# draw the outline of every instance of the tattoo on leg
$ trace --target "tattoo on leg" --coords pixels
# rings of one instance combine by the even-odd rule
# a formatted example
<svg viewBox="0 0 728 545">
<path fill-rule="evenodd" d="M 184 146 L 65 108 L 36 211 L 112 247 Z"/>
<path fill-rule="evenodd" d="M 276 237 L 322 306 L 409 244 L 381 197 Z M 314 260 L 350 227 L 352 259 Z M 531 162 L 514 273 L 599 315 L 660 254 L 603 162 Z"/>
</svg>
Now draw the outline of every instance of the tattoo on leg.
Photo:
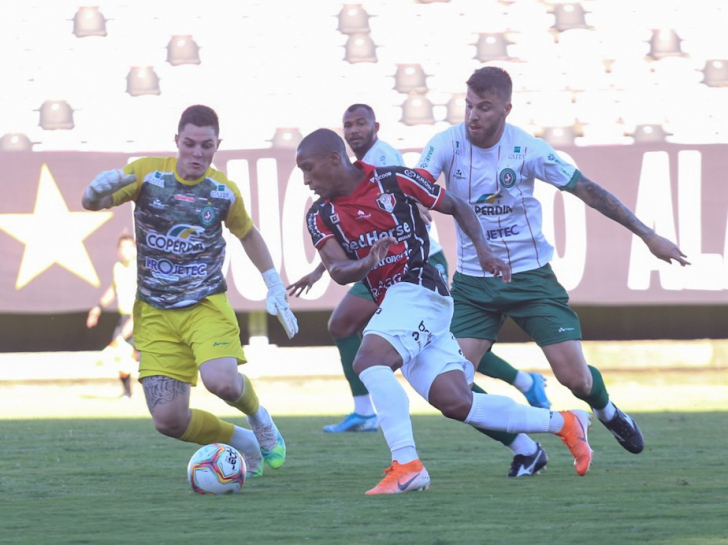
<svg viewBox="0 0 728 545">
<path fill-rule="evenodd" d="M 155 407 L 174 401 L 179 395 L 188 395 L 191 385 L 165 376 L 151 376 L 143 378 L 142 382 L 148 407 L 151 412 Z"/>
</svg>

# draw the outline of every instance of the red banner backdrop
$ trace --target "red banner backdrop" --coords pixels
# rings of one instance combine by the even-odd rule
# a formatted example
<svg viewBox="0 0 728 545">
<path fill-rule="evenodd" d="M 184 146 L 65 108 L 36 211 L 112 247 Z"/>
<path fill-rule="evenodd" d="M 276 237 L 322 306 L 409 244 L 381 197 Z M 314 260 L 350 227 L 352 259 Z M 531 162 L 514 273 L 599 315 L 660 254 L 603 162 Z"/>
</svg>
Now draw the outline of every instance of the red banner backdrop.
<svg viewBox="0 0 728 545">
<path fill-rule="evenodd" d="M 663 235 L 677 242 L 692 263 L 691 267 L 670 266 L 655 259 L 632 233 L 588 208 L 575 197 L 552 190 L 548 184 L 538 184 L 544 206 L 544 227 L 558 249 L 553 265 L 575 304 L 594 305 L 711 305 L 728 303 L 728 145 L 687 145 L 635 146 L 572 148 L 559 151 L 574 162 L 582 172 L 614 193 L 644 221 Z M 101 212 L 84 211 L 80 203 L 83 189 L 98 172 L 123 166 L 131 159 L 149 153 L 33 152 L 2 152 L 0 178 L 5 198 L 0 203 L 0 313 L 74 312 L 89 309 L 111 281 L 111 269 L 116 256 L 116 240 L 123 231 L 133 232 L 131 204 Z M 304 224 L 304 215 L 313 200 L 296 168 L 293 151 L 265 150 L 218 151 L 214 164 L 240 186 L 246 205 L 267 242 L 285 282 L 295 281 L 318 263 Z M 227 274 L 230 300 L 237 311 L 264 310 L 264 283 L 234 239 L 228 243 Z M 308 294 L 291 302 L 294 310 L 332 309 L 346 290 L 325 276 Z M 436 233 L 454 271 L 454 231 L 451 218 L 435 214 Z M 403 150 L 410 165 L 415 162 L 417 150 Z"/>
</svg>

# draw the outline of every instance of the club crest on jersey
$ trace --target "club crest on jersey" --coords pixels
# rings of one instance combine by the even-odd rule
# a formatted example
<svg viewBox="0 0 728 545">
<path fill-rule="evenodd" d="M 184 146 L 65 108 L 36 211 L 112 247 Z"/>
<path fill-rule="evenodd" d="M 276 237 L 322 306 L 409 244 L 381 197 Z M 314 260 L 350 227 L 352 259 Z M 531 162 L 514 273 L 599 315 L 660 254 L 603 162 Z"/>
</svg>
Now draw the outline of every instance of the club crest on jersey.
<svg viewBox="0 0 728 545">
<path fill-rule="evenodd" d="M 507 189 L 512 187 L 516 184 L 517 179 L 515 171 L 509 168 L 504 168 L 499 174 L 499 182 L 502 187 Z"/>
<path fill-rule="evenodd" d="M 394 195 L 389 193 L 384 193 L 376 200 L 378 207 L 388 213 L 392 213 L 395 207 L 396 203 L 396 199 Z"/>
<path fill-rule="evenodd" d="M 335 224 L 339 223 L 340 219 L 338 214 L 332 214 L 330 217 L 331 222 L 334 224 Z"/>
<path fill-rule="evenodd" d="M 203 225 L 208 226 L 212 224 L 215 220 L 216 214 L 215 209 L 209 206 L 205 206 L 200 213 L 200 218 Z"/>
</svg>

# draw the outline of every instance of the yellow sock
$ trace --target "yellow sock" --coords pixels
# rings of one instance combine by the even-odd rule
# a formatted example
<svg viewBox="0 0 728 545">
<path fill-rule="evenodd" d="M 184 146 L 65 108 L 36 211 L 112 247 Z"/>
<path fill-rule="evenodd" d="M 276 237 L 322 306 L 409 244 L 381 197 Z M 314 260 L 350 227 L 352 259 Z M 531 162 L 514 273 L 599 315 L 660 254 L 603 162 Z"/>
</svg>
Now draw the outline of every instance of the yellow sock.
<svg viewBox="0 0 728 545">
<path fill-rule="evenodd" d="M 259 400 L 251 382 L 245 375 L 242 375 L 243 379 L 243 389 L 239 398 L 232 402 L 226 402 L 231 406 L 236 408 L 245 414 L 251 416 L 257 413 L 260 406 Z"/>
<path fill-rule="evenodd" d="M 234 430 L 234 425 L 219 419 L 218 417 L 208 412 L 196 409 L 191 409 L 191 420 L 185 432 L 180 438 L 180 440 L 204 445 L 212 443 L 223 443 L 228 444 L 232 438 Z"/>
</svg>

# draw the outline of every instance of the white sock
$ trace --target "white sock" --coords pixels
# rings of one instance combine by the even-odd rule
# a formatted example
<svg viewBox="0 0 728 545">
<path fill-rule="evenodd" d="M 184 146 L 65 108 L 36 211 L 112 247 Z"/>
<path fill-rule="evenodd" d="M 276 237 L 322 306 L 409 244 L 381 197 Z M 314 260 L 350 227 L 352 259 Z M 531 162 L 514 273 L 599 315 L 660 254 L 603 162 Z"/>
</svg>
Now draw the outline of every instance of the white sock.
<svg viewBox="0 0 728 545">
<path fill-rule="evenodd" d="M 515 379 L 513 386 L 517 388 L 520 392 L 525 393 L 529 391 L 533 385 L 534 380 L 532 376 L 528 373 L 519 370 Z"/>
<path fill-rule="evenodd" d="M 355 396 L 353 397 L 354 403 L 354 412 L 361 416 L 371 416 L 375 414 L 375 410 L 371 398 L 371 396 L 367 394 L 368 395 Z"/>
<path fill-rule="evenodd" d="M 519 433 L 511 444 L 508 446 L 515 455 L 521 455 L 530 456 L 536 453 L 537 449 L 537 443 L 527 435 L 523 433 Z"/>
<path fill-rule="evenodd" d="M 263 406 L 259 406 L 258 410 L 255 414 L 246 416 L 247 421 L 253 428 L 258 429 L 272 424 L 272 420 L 268 412 Z"/>
<path fill-rule="evenodd" d="M 563 428 L 565 422 L 563 416 L 560 412 L 556 411 L 551 411 L 548 429 L 548 433 L 556 433 L 560 432 Z"/>
<path fill-rule="evenodd" d="M 414 459 L 417 458 L 409 410 L 409 399 L 405 390 L 400 384 L 391 369 L 387 366 L 377 365 L 364 370 L 359 376 L 369 392 L 377 412 L 379 423 L 389 447 L 393 454 L 392 459 L 404 464 L 412 460 L 405 459 L 414 452 Z M 398 457 L 394 457 L 395 450 Z"/>
<path fill-rule="evenodd" d="M 230 441 L 230 445 L 239 451 L 243 456 L 245 460 L 248 472 L 255 472 L 262 461 L 262 456 L 260 450 L 260 445 L 254 433 L 250 430 L 238 426 L 234 426 L 234 432 Z"/>
<path fill-rule="evenodd" d="M 500 431 L 506 431 L 510 433 L 543 433 L 548 431 L 550 415 L 550 411 L 546 409 L 541 409 L 519 404 L 507 397 L 487 394 L 473 393 L 473 403 L 465 422 L 475 427 Z"/>
<path fill-rule="evenodd" d="M 405 464 L 410 462 L 419 458 L 415 446 L 406 447 L 395 449 L 392 453 L 392 460 L 397 462 L 401 464 Z"/>
<path fill-rule="evenodd" d="M 607 422 L 613 419 L 616 414 L 616 408 L 610 399 L 604 408 L 600 409 L 596 409 L 592 407 L 592 412 L 596 415 L 598 419 L 604 422 Z"/>
</svg>

